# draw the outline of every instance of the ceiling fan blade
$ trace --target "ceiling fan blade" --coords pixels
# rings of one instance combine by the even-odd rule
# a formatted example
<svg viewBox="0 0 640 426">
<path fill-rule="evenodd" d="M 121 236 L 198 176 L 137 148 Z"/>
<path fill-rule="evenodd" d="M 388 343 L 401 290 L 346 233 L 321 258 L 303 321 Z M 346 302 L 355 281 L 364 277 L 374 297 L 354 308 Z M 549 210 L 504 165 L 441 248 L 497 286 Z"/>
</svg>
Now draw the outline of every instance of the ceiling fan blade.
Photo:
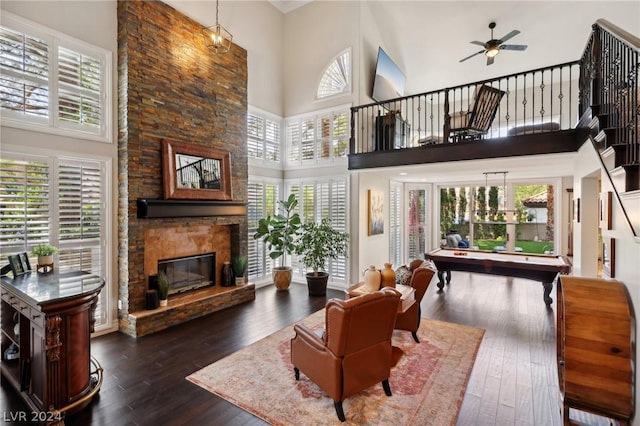
<svg viewBox="0 0 640 426">
<path fill-rule="evenodd" d="M 526 45 L 500 45 L 500 49 L 503 50 L 507 50 L 522 51 L 526 50 L 528 46 Z"/>
<path fill-rule="evenodd" d="M 482 50 L 460 60 L 459 62 L 463 62 L 479 54 L 484 53 L 484 50 Z"/>
<path fill-rule="evenodd" d="M 494 57 L 487 57 L 487 66 L 492 65 L 494 62 Z"/>
<path fill-rule="evenodd" d="M 486 43 L 478 41 L 472 41 L 469 43 L 474 44 L 487 48 L 486 47 Z"/>
<path fill-rule="evenodd" d="M 500 43 L 502 43 L 512 38 L 520 33 L 521 32 L 517 30 L 513 30 L 500 39 L 499 40 Z"/>
</svg>

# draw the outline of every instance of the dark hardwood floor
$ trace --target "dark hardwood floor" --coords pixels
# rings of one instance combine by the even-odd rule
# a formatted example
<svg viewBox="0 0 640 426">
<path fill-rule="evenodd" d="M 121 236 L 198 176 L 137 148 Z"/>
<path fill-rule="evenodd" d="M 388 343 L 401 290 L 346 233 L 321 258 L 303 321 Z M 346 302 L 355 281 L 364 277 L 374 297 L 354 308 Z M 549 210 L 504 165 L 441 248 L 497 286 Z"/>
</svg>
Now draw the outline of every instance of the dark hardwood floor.
<svg viewBox="0 0 640 426">
<path fill-rule="evenodd" d="M 67 417 L 66 425 L 174 425 L 195 424 L 218 425 L 263 425 L 261 420 L 187 381 L 185 377 L 197 370 L 236 351 L 322 308 L 329 297 L 345 298 L 343 292 L 330 290 L 326 297 L 308 297 L 306 286 L 293 284 L 289 291 L 278 292 L 272 286 L 257 290 L 255 301 L 230 308 L 164 331 L 137 339 L 116 332 L 92 339 L 92 352 L 105 369 L 104 383 L 97 399 L 81 412 Z M 423 300 L 422 313 L 426 317 L 484 328 L 486 332 L 472 373 L 458 421 L 458 425 L 560 425 L 557 375 L 555 365 L 555 303 L 548 309 L 542 301 L 542 284 L 533 281 L 459 272 L 454 272 L 452 284 L 439 293 L 434 280 Z M 25 409 L 13 390 L 4 380 L 0 392 L 0 403 L 3 419 L 8 425 L 6 414 Z M 304 424 L 304 419 L 292 419 L 291 425 Z"/>
</svg>

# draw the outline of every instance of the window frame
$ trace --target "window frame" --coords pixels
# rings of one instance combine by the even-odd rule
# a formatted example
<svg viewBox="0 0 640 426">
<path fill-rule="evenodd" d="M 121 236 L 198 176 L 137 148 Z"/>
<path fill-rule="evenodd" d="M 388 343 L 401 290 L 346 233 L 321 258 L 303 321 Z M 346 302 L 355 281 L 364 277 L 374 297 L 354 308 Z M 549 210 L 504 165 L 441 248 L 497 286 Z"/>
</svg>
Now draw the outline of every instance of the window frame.
<svg viewBox="0 0 640 426">
<path fill-rule="evenodd" d="M 100 294 L 99 307 L 96 311 L 95 334 L 110 331 L 114 328 L 113 307 L 113 289 L 111 285 L 111 268 L 108 266 L 113 264 L 111 246 L 112 226 L 108 207 L 112 200 L 112 160 L 107 157 L 88 155 L 76 155 L 60 151 L 26 149 L 12 145 L 5 145 L 0 152 L 0 159 L 30 162 L 47 163 L 49 180 L 48 201 L 49 218 L 47 242 L 57 246 L 61 252 L 97 248 L 100 252 L 100 276 L 104 278 L 107 283 Z M 97 241 L 90 241 L 83 243 L 81 239 L 67 240 L 60 238 L 60 208 L 58 200 L 60 187 L 59 172 L 61 164 L 74 167 L 85 164 L 96 165 L 100 170 L 101 189 L 100 220 L 100 235 Z M 13 250 L 29 252 L 33 245 L 43 241 L 35 240 L 30 243 L 26 241 L 19 245 L 11 246 L 2 249 L 3 255 L 6 250 Z"/>
<path fill-rule="evenodd" d="M 2 113 L 0 119 L 2 126 L 12 127 L 27 130 L 107 143 L 113 143 L 113 89 L 112 85 L 113 73 L 112 68 L 113 56 L 112 52 L 33 22 L 9 12 L 3 11 L 0 21 L 0 26 L 22 34 L 40 39 L 47 43 L 49 59 L 49 72 L 47 84 L 49 94 L 47 107 L 48 113 L 47 118 L 29 116 L 21 113 L 1 108 Z M 59 119 L 59 96 L 60 90 L 58 65 L 59 51 L 60 47 L 95 58 L 100 64 L 101 71 L 99 100 L 100 104 L 100 125 L 96 128 L 66 121 Z"/>
</svg>

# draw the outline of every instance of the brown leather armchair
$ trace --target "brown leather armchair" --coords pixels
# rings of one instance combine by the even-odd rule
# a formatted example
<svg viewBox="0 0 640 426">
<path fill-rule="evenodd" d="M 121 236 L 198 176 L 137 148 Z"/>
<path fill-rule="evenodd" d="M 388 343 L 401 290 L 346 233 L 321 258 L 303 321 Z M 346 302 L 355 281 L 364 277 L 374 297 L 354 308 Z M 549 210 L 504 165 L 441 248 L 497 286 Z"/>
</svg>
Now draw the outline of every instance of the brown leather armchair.
<svg viewBox="0 0 640 426">
<path fill-rule="evenodd" d="M 346 300 L 332 299 L 327 302 L 326 307 L 325 334 L 321 337 L 302 324 L 297 324 L 293 327 L 296 334 L 291 341 L 291 359 L 297 381 L 301 371 L 333 399 L 338 418 L 344 423 L 345 417 L 342 405 L 343 400 L 381 381 L 387 396 L 392 396 L 388 380 L 392 363 L 392 349 L 391 340 L 400 297 L 398 292 L 387 287 L 382 290 Z"/>
<path fill-rule="evenodd" d="M 418 338 L 417 333 L 420 324 L 421 312 L 420 303 L 428 288 L 435 273 L 435 269 L 423 266 L 424 260 L 416 259 L 409 265 L 409 269 L 412 273 L 409 285 L 415 288 L 415 302 L 406 312 L 397 314 L 395 329 L 402 330 L 411 331 L 413 337 L 416 342 L 420 342 Z"/>
</svg>

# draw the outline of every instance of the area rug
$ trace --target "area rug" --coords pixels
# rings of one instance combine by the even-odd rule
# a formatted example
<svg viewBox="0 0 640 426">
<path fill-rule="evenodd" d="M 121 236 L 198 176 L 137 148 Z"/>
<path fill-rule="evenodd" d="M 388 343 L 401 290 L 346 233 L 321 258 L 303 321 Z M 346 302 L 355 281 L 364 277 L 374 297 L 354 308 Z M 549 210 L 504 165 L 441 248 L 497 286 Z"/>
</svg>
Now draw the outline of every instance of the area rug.
<svg viewBox="0 0 640 426">
<path fill-rule="evenodd" d="M 381 385 L 376 385 L 345 400 L 343 404 L 347 425 L 451 425 L 455 424 L 475 358 L 484 333 L 483 329 L 422 318 L 418 334 L 421 343 L 416 343 L 409 332 L 395 330 L 392 344 L 402 350 L 402 356 L 391 372 L 390 384 L 393 395 L 387 398 Z M 295 380 L 293 368 L 290 362 L 290 340 L 294 335 L 293 326 L 289 326 L 188 376 L 188 380 L 221 397 L 273 425 L 318 425 L 341 424 L 337 418 L 332 400 L 302 373 L 299 382 Z M 322 329 L 326 315 L 322 310 L 300 321 L 313 329 Z"/>
</svg>

